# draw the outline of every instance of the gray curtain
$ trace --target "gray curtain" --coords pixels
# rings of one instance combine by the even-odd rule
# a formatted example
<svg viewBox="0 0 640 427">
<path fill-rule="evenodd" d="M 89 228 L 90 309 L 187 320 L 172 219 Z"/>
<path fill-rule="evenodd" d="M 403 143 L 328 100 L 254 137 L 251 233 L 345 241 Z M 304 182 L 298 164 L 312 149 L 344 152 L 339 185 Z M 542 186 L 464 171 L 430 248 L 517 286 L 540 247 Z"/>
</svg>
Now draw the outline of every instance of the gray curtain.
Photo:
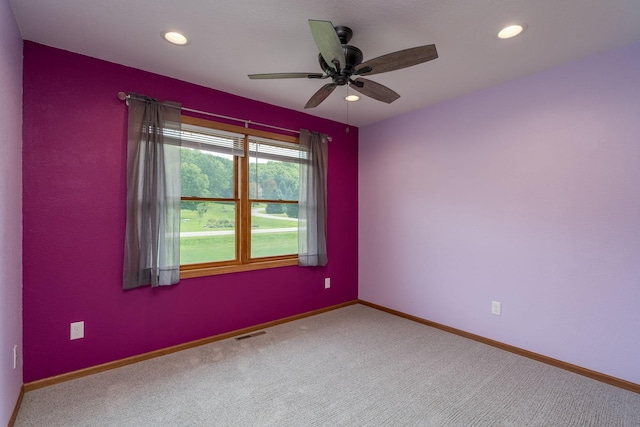
<svg viewBox="0 0 640 427">
<path fill-rule="evenodd" d="M 123 289 L 129 289 L 149 285 L 154 286 L 171 285 L 179 282 L 180 264 L 179 250 L 180 245 L 180 153 L 181 111 L 179 103 L 160 103 L 156 100 L 141 95 L 131 94 L 128 103 L 127 193 L 127 201 Z"/>
<path fill-rule="evenodd" d="M 298 238 L 299 242 L 299 266 L 325 266 L 328 261 L 326 245 L 327 189 L 328 140 L 327 135 L 301 130 L 299 139 L 300 147 L 299 204 Z"/>
</svg>

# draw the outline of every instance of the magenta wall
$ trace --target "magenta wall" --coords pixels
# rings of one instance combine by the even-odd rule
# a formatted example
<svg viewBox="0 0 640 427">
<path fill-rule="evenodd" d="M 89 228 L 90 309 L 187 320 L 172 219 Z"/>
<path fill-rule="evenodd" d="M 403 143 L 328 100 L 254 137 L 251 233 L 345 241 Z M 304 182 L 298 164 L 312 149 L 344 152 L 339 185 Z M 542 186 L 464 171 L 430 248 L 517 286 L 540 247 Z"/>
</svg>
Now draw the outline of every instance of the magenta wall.
<svg viewBox="0 0 640 427">
<path fill-rule="evenodd" d="M 639 384 L 640 384 L 640 143 L 640 44 L 605 53 L 360 129 L 359 190 L 359 295 L 362 299 Z M 502 301 L 502 317 L 490 314 L 491 300 Z"/>
<path fill-rule="evenodd" d="M 27 382 L 337 304 L 357 298 L 357 131 L 345 134 L 344 125 L 164 77 L 25 41 L 24 63 L 24 381 Z M 329 134 L 334 138 L 329 147 L 328 210 L 328 239 L 329 265 L 324 268 L 289 267 L 184 280 L 179 285 L 160 289 L 143 288 L 125 292 L 121 288 L 125 212 L 126 106 L 115 97 L 119 91 L 133 91 L 165 100 L 175 100 L 187 107 L 293 129 L 306 128 Z M 85 320 L 85 339 L 69 341 L 69 323 Z M 331 277 L 331 289 L 324 290 L 323 277 Z"/>
<path fill-rule="evenodd" d="M 17 401 L 22 383 L 22 211 L 22 39 L 8 1 L 2 0 L 0 4 L 0 200 L 0 398 L 0 425 L 7 425 Z M 18 357 L 16 369 L 13 369 L 13 347 L 18 344 Z"/>
</svg>

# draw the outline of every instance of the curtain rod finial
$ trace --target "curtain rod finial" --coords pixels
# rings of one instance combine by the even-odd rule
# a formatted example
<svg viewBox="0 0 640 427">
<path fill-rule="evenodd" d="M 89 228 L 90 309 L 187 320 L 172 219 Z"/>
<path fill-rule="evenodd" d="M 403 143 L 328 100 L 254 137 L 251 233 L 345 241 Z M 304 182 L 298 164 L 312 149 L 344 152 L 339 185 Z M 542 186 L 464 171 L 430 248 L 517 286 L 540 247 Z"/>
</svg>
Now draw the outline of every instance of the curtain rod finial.
<svg viewBox="0 0 640 427">
<path fill-rule="evenodd" d="M 126 100 L 128 97 L 128 95 L 126 93 L 122 92 L 118 92 L 117 97 L 118 95 L 118 99 L 120 99 L 122 101 Z"/>
</svg>

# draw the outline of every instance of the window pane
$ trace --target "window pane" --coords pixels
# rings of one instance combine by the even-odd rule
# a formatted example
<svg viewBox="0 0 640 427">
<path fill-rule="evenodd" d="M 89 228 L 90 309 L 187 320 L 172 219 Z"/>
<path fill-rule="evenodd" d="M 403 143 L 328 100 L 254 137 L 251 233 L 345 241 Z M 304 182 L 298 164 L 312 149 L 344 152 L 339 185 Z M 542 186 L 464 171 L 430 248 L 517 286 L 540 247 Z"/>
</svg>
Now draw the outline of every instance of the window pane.
<svg viewBox="0 0 640 427">
<path fill-rule="evenodd" d="M 180 259 L 182 264 L 202 263 L 232 260 L 236 259 L 236 206 L 234 202 L 217 202 L 181 201 Z"/>
<path fill-rule="evenodd" d="M 297 254 L 298 252 L 298 235 L 297 228 L 298 204 L 273 204 L 253 203 L 251 211 L 251 258 Z"/>
<path fill-rule="evenodd" d="M 183 147 L 181 151 L 181 193 L 183 197 L 197 197 L 230 198 L 234 198 L 234 165 L 233 156 L 202 150 L 187 148 Z"/>
<path fill-rule="evenodd" d="M 281 146 L 259 143 L 255 140 L 249 140 L 249 179 L 250 191 L 249 195 L 250 199 L 298 201 L 299 162 L 299 151 L 295 148 L 295 144 L 289 144 L 285 146 Z"/>
</svg>

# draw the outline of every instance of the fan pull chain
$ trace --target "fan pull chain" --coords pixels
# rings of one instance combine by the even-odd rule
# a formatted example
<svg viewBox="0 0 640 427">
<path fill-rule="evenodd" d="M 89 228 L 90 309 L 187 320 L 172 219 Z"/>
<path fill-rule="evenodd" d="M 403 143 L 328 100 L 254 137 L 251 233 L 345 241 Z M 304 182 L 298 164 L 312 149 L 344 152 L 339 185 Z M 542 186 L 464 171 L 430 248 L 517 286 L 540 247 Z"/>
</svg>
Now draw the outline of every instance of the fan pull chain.
<svg viewBox="0 0 640 427">
<path fill-rule="evenodd" d="M 348 101 L 346 101 L 346 110 L 347 122 L 347 126 L 345 129 L 345 133 L 349 133 L 350 132 L 349 121 L 349 106 L 350 102 Z M 346 85 L 346 92 L 347 92 L 346 96 L 348 99 L 349 93 L 349 84 Z"/>
</svg>

